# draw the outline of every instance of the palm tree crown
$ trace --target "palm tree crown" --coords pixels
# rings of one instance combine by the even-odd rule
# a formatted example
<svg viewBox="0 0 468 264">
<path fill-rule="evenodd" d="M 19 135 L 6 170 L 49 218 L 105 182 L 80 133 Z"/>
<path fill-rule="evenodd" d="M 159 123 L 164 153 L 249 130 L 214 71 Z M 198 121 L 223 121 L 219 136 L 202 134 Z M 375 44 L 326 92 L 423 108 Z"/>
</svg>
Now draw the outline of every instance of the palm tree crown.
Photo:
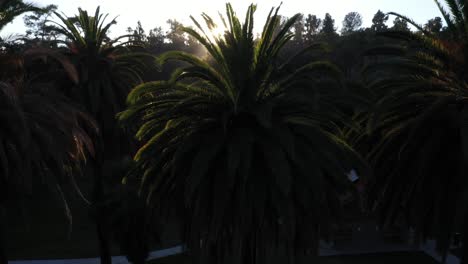
<svg viewBox="0 0 468 264">
<path fill-rule="evenodd" d="M 226 4 L 226 17 L 221 19 L 226 30 L 222 36 L 211 36 L 210 32 L 217 26 L 210 16 L 202 14 L 207 30 L 192 18 L 198 30 L 183 28 L 205 47 L 211 57 L 211 63 L 184 52 L 167 52 L 160 57 L 161 63 L 174 59 L 187 63 L 172 74 L 171 80 L 146 83 L 132 90 L 128 98 L 128 109 L 118 115 L 123 122 L 137 128 L 136 136 L 143 144 L 135 156 L 136 165 L 134 175 L 142 175 L 141 193 L 162 214 L 173 207 L 181 209 L 186 224 L 185 241 L 192 254 L 201 260 L 222 263 L 265 263 L 280 255 L 286 262 L 303 249 L 317 249 L 318 229 L 320 223 L 326 231 L 326 219 L 330 219 L 338 206 L 338 194 L 341 186 L 344 190 L 349 185 L 345 173 L 353 167 L 361 164 L 358 156 L 335 134 L 341 121 L 337 103 L 343 100 L 345 92 L 341 84 L 339 71 L 328 62 L 316 61 L 298 67 L 293 57 L 284 63 L 278 56 L 283 47 L 293 36 L 289 30 L 299 16 L 295 15 L 280 26 L 279 8 L 271 10 L 259 39 L 255 39 L 253 34 L 255 5 L 248 7 L 244 24 L 239 20 L 231 6 Z M 316 50 L 321 45 L 314 45 L 310 50 Z"/>
<path fill-rule="evenodd" d="M 144 52 L 134 52 L 131 47 L 119 41 L 128 36 L 122 36 L 112 40 L 108 36 L 109 29 L 116 23 L 115 18 L 109 22 L 105 21 L 108 16 L 100 13 L 99 6 L 92 17 L 87 11 L 79 9 L 79 15 L 70 18 L 56 13 L 62 23 L 57 25 L 59 33 L 63 34 L 66 38 L 64 42 L 68 48 L 69 56 L 76 69 L 77 75 L 70 78 L 77 83 L 64 93 L 86 107 L 99 124 L 103 136 L 112 142 L 121 141 L 116 139 L 116 127 L 115 115 L 125 107 L 125 99 L 130 89 L 136 85 L 142 82 L 141 77 L 148 66 L 146 58 L 154 59 Z"/>
</svg>

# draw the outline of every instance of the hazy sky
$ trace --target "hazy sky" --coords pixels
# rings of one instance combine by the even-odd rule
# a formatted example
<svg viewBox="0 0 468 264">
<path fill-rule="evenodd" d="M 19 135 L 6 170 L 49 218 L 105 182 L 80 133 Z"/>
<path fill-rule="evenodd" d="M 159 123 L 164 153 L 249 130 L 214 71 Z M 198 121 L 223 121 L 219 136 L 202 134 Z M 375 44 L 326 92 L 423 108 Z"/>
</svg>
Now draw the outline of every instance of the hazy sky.
<svg viewBox="0 0 468 264">
<path fill-rule="evenodd" d="M 111 17 L 119 16 L 117 20 L 118 24 L 112 28 L 112 35 L 124 34 L 127 27 L 136 25 L 137 21 L 141 21 L 143 27 L 147 32 L 154 27 L 161 26 L 165 27 L 167 19 L 174 18 L 187 25 L 191 25 L 189 14 L 198 17 L 203 11 L 217 18 L 217 11 L 224 13 L 225 5 L 223 0 L 200 0 L 196 1 L 190 0 L 133 0 L 129 1 L 117 0 L 34 0 L 33 2 L 41 6 L 55 4 L 59 6 L 59 10 L 69 16 L 76 14 L 78 6 L 92 12 L 100 5 L 103 13 L 109 13 Z M 340 28 L 342 21 L 347 12 L 356 11 L 363 15 L 364 26 L 370 26 L 373 15 L 380 9 L 385 12 L 394 11 L 409 16 L 419 23 L 424 23 L 429 19 L 440 15 L 433 0 L 284 0 L 280 11 L 281 15 L 290 16 L 296 13 L 313 14 L 323 18 L 326 12 L 330 13 L 335 20 L 335 25 Z M 263 25 L 266 15 L 272 6 L 277 6 L 282 0 L 257 0 L 256 24 L 258 28 Z M 23 18 L 18 18 L 0 33 L 4 36 L 14 33 L 24 33 Z M 250 0 L 231 0 L 235 10 L 242 18 Z"/>
</svg>

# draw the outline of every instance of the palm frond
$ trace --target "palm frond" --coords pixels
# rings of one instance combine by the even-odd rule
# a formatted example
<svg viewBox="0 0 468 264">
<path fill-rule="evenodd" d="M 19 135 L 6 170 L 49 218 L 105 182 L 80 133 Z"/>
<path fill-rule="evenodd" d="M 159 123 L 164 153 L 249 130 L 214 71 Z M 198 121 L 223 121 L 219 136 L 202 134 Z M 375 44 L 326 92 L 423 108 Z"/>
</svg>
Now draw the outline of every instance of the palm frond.
<svg viewBox="0 0 468 264">
<path fill-rule="evenodd" d="M 452 18 L 450 14 L 450 13 L 447 12 L 443 6 L 439 1 L 440 0 L 434 0 L 437 5 L 439 10 L 444 18 L 444 19 L 447 24 L 447 25 L 451 32 L 457 32 L 458 28 L 457 29 L 456 23 Z"/>
<path fill-rule="evenodd" d="M 22 14 L 29 12 L 41 11 L 42 9 L 31 3 L 26 3 L 21 0 L 5 0 L 0 3 L 0 31 L 8 24 L 12 22 L 16 17 L 21 15 Z"/>
</svg>

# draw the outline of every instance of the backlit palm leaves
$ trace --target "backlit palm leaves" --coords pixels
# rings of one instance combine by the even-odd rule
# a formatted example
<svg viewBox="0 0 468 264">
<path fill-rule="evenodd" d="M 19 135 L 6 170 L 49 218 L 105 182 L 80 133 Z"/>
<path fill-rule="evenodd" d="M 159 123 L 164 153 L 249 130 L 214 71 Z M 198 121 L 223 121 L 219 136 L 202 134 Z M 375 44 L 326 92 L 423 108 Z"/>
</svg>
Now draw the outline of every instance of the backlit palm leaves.
<svg viewBox="0 0 468 264">
<path fill-rule="evenodd" d="M 343 101 L 345 92 L 341 85 L 339 72 L 330 63 L 317 61 L 299 67 L 293 66 L 294 58 L 286 62 L 278 61 L 278 53 L 292 37 L 289 30 L 299 15 L 294 16 L 281 26 L 277 9 L 272 9 L 259 39 L 254 41 L 253 18 L 256 7 L 252 4 L 248 9 L 245 20 L 242 24 L 228 3 L 226 16 L 222 21 L 227 30 L 223 36 L 211 36 L 210 31 L 216 26 L 211 17 L 203 14 L 207 30 L 192 18 L 199 31 L 189 28 L 184 30 L 203 44 L 212 58 L 210 63 L 192 55 L 181 52 L 169 52 L 160 57 L 161 63 L 174 59 L 185 62 L 187 66 L 175 70 L 170 80 L 143 84 L 133 89 L 128 98 L 129 108 L 119 115 L 124 123 L 137 127 L 136 136 L 143 144 L 134 158 L 137 165 L 133 175 L 142 176 L 141 194 L 163 215 L 173 208 L 180 208 L 186 225 L 185 240 L 191 254 L 211 263 L 267 263 L 273 261 L 291 261 L 294 256 L 308 250 L 317 251 L 318 231 L 326 233 L 327 221 L 336 216 L 339 192 L 349 187 L 345 173 L 355 166 L 360 166 L 359 157 L 333 133 L 338 130 L 336 123 L 342 121 L 336 104 Z"/>
<path fill-rule="evenodd" d="M 423 34 L 396 32 L 383 33 L 400 44 L 375 49 L 371 53 L 384 56 L 379 64 L 373 66 L 369 74 L 370 88 L 380 94 L 380 99 L 376 104 L 376 110 L 370 122 L 369 128 L 380 135 L 382 139 L 371 154 L 374 162 L 377 176 L 373 192 L 384 217 L 388 222 L 393 223 L 402 213 L 409 224 L 425 237 L 434 237 L 438 240 L 439 249 L 446 252 L 453 234 L 467 228 L 468 196 L 468 122 L 468 48 L 468 32 L 466 26 L 468 22 L 468 6 L 464 0 L 447 0 L 446 4 L 450 7 L 450 12 L 445 11 L 440 3 L 436 1 L 447 23 L 452 38 L 443 40 L 427 32 Z"/>
</svg>

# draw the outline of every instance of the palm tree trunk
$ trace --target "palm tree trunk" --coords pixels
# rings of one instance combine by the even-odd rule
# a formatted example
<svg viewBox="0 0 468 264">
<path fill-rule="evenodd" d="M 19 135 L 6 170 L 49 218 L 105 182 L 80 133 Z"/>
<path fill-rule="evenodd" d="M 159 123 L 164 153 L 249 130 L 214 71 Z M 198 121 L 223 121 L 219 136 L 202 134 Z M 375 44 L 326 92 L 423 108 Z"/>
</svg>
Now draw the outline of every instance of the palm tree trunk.
<svg viewBox="0 0 468 264">
<path fill-rule="evenodd" d="M 99 245 L 99 249 L 100 255 L 101 264 L 112 264 L 111 257 L 109 241 L 107 234 L 107 232 L 105 232 L 105 227 L 103 224 L 102 218 L 99 216 L 97 216 L 96 221 L 97 233 Z"/>
<path fill-rule="evenodd" d="M 8 264 L 8 260 L 6 250 L 6 227 L 5 229 L 6 221 L 6 216 L 5 209 L 3 205 L 0 205 L 0 264 Z"/>
<path fill-rule="evenodd" d="M 99 245 L 99 249 L 101 264 L 112 264 L 110 248 L 109 237 L 106 226 L 106 218 L 105 211 L 103 211 L 102 203 L 104 198 L 104 184 L 102 176 L 102 172 L 101 168 L 103 163 L 103 153 L 101 145 L 102 137 L 99 137 L 96 144 L 96 148 L 94 170 L 94 180 L 93 193 L 92 206 L 95 214 L 94 214 L 96 226 L 97 237 Z"/>
<path fill-rule="evenodd" d="M 112 264 L 111 257 L 109 241 L 108 233 L 106 230 L 105 217 L 101 204 L 103 197 L 103 183 L 102 176 L 100 170 L 100 164 L 98 163 L 94 166 L 96 166 L 94 178 L 95 178 L 94 186 L 93 208 L 95 212 L 95 219 L 97 235 L 99 245 L 99 249 L 101 264 Z"/>
<path fill-rule="evenodd" d="M 461 235 L 462 235 L 462 246 L 461 244 L 462 249 L 461 264 L 468 264 L 468 210 L 466 210 L 465 216 L 464 218 L 463 231 Z"/>
<path fill-rule="evenodd" d="M 96 222 L 96 228 L 98 241 L 99 245 L 99 249 L 101 264 L 112 264 L 110 248 L 108 235 L 106 231 L 106 228 L 104 222 L 104 217 L 100 214 L 102 213 L 98 212 L 95 220 Z"/>
</svg>

